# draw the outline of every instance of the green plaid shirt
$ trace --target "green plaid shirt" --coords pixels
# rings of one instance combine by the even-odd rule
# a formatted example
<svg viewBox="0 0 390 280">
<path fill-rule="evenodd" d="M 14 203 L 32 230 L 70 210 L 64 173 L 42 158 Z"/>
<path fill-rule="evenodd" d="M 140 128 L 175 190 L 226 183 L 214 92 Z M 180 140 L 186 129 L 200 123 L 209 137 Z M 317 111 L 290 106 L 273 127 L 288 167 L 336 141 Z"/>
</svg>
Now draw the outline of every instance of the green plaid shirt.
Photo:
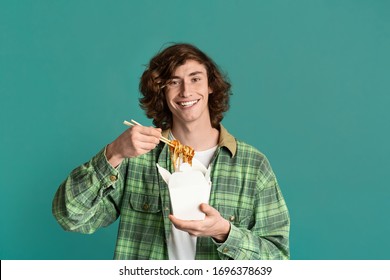
<svg viewBox="0 0 390 280">
<path fill-rule="evenodd" d="M 120 166 L 115 169 L 108 163 L 103 149 L 88 162 L 73 170 L 67 179 L 60 186 L 53 200 L 53 213 L 58 222 L 65 230 L 92 233 L 101 227 L 108 226 L 120 216 L 120 222 L 114 258 L 119 259 L 168 259 L 167 240 L 172 229 L 168 216 L 171 212 L 170 200 L 168 187 L 157 171 L 156 163 L 172 172 L 172 165 L 168 147 L 162 143 L 148 153 L 138 157 L 124 160 Z M 223 243 L 218 243 L 209 237 L 198 237 L 195 259 L 234 259 L 238 260 L 249 259 L 289 259 L 289 213 L 274 174 L 266 157 L 254 148 L 234 138 L 221 126 L 218 148 L 211 162 L 211 175 L 212 187 L 209 204 L 218 210 L 222 216 L 232 224 L 228 239 Z"/>
</svg>

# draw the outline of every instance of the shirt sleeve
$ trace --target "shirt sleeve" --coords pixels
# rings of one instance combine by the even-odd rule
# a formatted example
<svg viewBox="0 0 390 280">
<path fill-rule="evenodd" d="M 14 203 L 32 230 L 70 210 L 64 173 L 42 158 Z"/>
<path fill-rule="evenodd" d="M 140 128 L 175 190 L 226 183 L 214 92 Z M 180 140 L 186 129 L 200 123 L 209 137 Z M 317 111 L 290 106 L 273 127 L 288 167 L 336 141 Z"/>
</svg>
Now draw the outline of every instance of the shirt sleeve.
<svg viewBox="0 0 390 280">
<path fill-rule="evenodd" d="M 75 231 L 85 233 L 92 233 L 101 227 L 107 226 L 115 221 L 119 215 L 119 204 L 121 200 L 123 185 L 123 164 L 115 169 L 108 162 L 105 155 L 105 149 L 103 149 L 89 161 L 73 170 L 63 183 L 59 187 L 53 199 L 52 210 L 54 216 L 60 225 L 67 231 Z"/>
<path fill-rule="evenodd" d="M 289 238 L 290 220 L 288 210 L 275 176 L 266 158 L 258 175 L 257 184 L 258 192 L 255 201 L 254 210 L 255 222 L 254 226 L 250 229 L 239 228 L 232 224 L 228 238 L 224 243 L 218 244 L 218 253 L 221 259 L 250 260 L 257 260 L 261 259 L 274 260 L 278 260 L 289 259 L 290 255 L 289 248 Z"/>
</svg>

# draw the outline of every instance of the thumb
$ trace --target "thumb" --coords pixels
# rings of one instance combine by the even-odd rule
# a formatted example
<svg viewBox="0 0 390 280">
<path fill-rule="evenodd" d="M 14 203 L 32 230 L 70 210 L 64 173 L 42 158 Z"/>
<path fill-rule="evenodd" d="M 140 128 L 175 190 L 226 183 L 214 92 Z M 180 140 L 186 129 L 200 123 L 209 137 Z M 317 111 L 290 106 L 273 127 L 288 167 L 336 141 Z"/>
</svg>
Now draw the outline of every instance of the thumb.
<svg viewBox="0 0 390 280">
<path fill-rule="evenodd" d="M 208 216 L 214 214 L 216 210 L 212 207 L 209 205 L 205 203 L 201 203 L 203 204 L 200 204 L 199 209 Z"/>
</svg>

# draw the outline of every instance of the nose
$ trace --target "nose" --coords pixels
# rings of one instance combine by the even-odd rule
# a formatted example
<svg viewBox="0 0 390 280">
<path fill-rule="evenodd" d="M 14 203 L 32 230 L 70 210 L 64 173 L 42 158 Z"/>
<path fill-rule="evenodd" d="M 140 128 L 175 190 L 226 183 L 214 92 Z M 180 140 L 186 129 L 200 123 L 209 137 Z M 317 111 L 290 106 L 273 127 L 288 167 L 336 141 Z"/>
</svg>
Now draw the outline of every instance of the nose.
<svg viewBox="0 0 390 280">
<path fill-rule="evenodd" d="M 187 83 L 183 81 L 181 85 L 180 92 L 180 96 L 184 98 L 191 96 L 191 88 L 190 84 Z"/>
</svg>

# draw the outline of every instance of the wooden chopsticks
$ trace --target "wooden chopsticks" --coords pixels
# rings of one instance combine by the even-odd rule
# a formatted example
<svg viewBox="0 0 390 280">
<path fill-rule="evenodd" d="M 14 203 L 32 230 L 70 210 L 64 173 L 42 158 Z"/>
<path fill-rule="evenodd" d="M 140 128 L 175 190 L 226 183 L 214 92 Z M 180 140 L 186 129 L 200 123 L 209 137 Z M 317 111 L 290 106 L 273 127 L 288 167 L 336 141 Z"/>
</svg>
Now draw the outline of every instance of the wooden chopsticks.
<svg viewBox="0 0 390 280">
<path fill-rule="evenodd" d="M 142 125 L 134 120 L 131 120 L 131 122 L 129 122 L 125 120 L 123 123 L 124 124 L 128 126 L 133 126 L 137 125 L 142 126 Z M 175 147 L 171 142 L 170 140 L 162 136 L 160 137 L 160 141 L 161 141 L 167 144 L 172 147 Z"/>
</svg>

